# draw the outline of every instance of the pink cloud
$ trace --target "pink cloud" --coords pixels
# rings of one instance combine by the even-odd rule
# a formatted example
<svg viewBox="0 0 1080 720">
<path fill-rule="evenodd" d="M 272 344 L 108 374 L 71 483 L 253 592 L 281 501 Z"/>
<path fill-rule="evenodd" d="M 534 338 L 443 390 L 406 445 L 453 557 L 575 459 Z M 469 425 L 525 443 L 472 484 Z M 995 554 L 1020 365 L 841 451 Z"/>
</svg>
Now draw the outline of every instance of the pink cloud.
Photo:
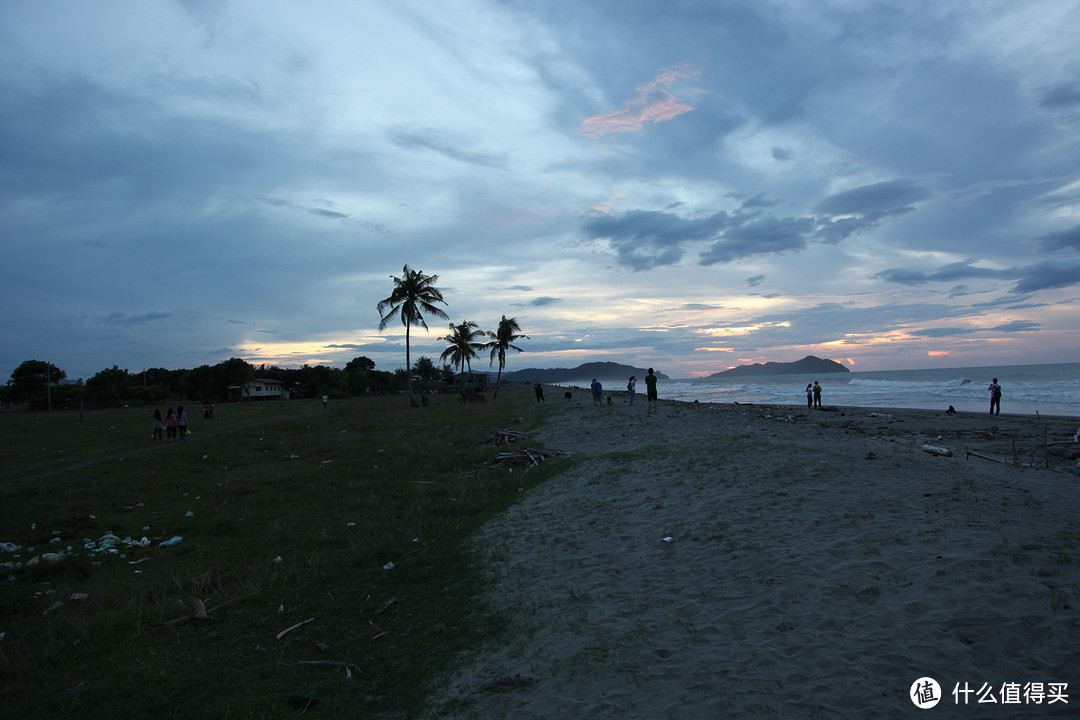
<svg viewBox="0 0 1080 720">
<path fill-rule="evenodd" d="M 625 103 L 623 109 L 608 114 L 590 117 L 582 121 L 578 133 L 584 136 L 597 139 L 604 135 L 638 131 L 647 125 L 667 121 L 692 110 L 694 106 L 684 101 L 680 96 L 689 93 L 701 92 L 699 88 L 681 89 L 674 88 L 680 81 L 696 78 L 701 72 L 687 63 L 666 69 L 649 82 L 636 88 L 638 95 Z"/>
</svg>

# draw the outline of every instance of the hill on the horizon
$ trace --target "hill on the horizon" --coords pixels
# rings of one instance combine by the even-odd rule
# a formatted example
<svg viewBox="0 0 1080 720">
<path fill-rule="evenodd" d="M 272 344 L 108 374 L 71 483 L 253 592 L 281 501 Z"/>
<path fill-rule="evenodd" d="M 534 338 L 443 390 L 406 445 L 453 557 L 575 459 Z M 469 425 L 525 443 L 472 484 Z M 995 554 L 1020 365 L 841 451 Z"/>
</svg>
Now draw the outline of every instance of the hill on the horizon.
<svg viewBox="0 0 1080 720">
<path fill-rule="evenodd" d="M 625 383 L 632 374 L 642 381 L 648 370 L 612 362 L 595 362 L 583 364 L 575 368 L 530 368 L 502 374 L 502 379 L 513 382 L 548 383 L 582 383 L 587 384 L 595 377 L 603 383 Z M 661 380 L 668 380 L 668 376 L 654 370 L 654 374 Z"/>
<path fill-rule="evenodd" d="M 798 361 L 788 363 L 780 362 L 771 362 L 740 366 L 710 375 L 705 379 L 721 377 L 765 375 L 794 374 L 817 374 L 849 372 L 848 368 L 834 361 L 810 355 Z"/>
</svg>

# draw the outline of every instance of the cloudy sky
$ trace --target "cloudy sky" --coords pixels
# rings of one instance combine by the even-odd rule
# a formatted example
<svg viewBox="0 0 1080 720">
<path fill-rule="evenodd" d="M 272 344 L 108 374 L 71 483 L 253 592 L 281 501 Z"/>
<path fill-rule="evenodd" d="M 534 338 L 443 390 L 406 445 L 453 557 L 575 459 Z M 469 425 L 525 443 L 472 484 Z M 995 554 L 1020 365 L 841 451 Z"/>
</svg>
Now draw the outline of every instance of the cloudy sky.
<svg viewBox="0 0 1080 720">
<path fill-rule="evenodd" d="M 594 360 L 653 366 L 673 377 L 703 375 L 744 363 L 828 356 L 858 371 L 1078 361 L 1080 329 L 1080 1 L 663 0 L 181 1 L 49 1 L 0 4 L 0 379 L 27 358 L 53 362 L 75 379 L 106 368 L 195 367 L 239 356 L 255 364 L 338 366 L 362 354 L 386 371 L 404 365 L 404 328 L 398 323 L 379 333 L 377 307 L 405 265 L 439 276 L 450 320 L 493 329 L 502 315 L 516 317 L 530 338 L 507 367 L 570 367 Z M 413 354 L 439 358 L 449 321 L 431 317 L 430 332 L 414 334 Z"/>
</svg>

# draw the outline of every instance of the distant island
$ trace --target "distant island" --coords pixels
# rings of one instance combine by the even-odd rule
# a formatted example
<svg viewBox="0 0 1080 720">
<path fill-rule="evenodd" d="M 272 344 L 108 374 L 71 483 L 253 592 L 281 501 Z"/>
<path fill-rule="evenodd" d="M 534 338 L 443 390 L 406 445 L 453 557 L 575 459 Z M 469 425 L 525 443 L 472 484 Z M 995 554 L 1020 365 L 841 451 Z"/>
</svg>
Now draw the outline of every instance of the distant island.
<svg viewBox="0 0 1080 720">
<path fill-rule="evenodd" d="M 594 362 L 583 364 L 575 368 L 555 368 L 545 369 L 533 368 L 503 373 L 502 377 L 503 381 L 558 384 L 582 383 L 587 385 L 595 377 L 603 383 L 625 383 L 631 375 L 636 376 L 644 388 L 643 379 L 648 370 L 612 362 Z M 669 380 L 668 376 L 654 370 L 654 374 L 661 380 Z"/>
<path fill-rule="evenodd" d="M 780 362 L 771 362 L 740 366 L 724 371 L 713 374 L 704 379 L 711 379 L 724 377 L 793 374 L 810 374 L 843 373 L 849 372 L 848 368 L 834 361 L 810 355 L 800 360 L 788 363 Z"/>
</svg>

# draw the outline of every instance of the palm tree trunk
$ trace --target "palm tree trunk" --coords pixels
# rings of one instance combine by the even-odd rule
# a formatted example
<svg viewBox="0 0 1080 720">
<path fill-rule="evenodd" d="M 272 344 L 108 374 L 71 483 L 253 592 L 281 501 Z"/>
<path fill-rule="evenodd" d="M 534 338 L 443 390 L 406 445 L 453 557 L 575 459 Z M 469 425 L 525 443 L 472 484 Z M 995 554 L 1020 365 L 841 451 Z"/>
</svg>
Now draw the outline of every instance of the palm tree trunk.
<svg viewBox="0 0 1080 720">
<path fill-rule="evenodd" d="M 412 389 L 411 376 L 410 338 L 411 323 L 406 322 L 406 381 L 410 404 L 412 407 L 416 407 L 417 404 L 414 398 Z"/>
</svg>

